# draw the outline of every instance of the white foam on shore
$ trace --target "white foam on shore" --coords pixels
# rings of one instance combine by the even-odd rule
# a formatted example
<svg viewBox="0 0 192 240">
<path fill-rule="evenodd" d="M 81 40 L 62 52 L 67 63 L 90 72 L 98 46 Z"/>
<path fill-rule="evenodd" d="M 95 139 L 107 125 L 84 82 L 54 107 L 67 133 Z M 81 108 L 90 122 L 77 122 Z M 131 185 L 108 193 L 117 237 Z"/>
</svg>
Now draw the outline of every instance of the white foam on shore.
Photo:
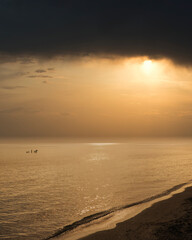
<svg viewBox="0 0 192 240">
<path fill-rule="evenodd" d="M 114 212 L 104 217 L 90 222 L 90 223 L 82 225 L 73 230 L 52 238 L 52 239 L 59 240 L 77 240 L 97 232 L 111 229 L 115 228 L 117 224 L 125 221 L 134 217 L 140 213 L 144 210 L 151 207 L 154 203 L 162 201 L 170 198 L 174 195 L 185 191 L 186 188 L 192 186 L 192 183 L 189 183 L 178 189 L 165 196 L 163 196 L 157 199 L 137 205 L 132 207 Z"/>
</svg>

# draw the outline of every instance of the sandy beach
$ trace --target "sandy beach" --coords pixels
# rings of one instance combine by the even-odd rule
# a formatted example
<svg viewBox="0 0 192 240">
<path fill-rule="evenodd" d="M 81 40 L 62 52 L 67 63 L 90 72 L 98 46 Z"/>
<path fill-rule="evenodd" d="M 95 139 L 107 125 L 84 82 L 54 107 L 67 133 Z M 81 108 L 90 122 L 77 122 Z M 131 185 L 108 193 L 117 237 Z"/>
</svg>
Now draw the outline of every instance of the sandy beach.
<svg viewBox="0 0 192 240">
<path fill-rule="evenodd" d="M 86 237 L 80 239 L 83 240 L 118 240 L 116 239 L 125 240 L 178 240 L 182 239 L 187 240 L 192 240 L 192 187 L 188 187 L 184 192 L 176 194 L 172 198 L 155 203 L 153 206 L 145 210 L 133 218 L 118 224 L 117 224 L 116 228 L 109 230 L 98 232 Z"/>
</svg>

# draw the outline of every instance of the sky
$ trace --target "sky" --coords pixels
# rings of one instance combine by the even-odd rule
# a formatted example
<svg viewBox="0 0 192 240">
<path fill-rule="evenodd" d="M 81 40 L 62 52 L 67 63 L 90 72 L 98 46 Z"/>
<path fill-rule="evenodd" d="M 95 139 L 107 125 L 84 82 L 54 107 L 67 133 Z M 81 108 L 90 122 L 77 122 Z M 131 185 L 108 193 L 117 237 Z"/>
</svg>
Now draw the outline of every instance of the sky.
<svg viewBox="0 0 192 240">
<path fill-rule="evenodd" d="M 0 0 L 0 27 L 1 31 L 0 44 L 0 137 L 161 137 L 192 136 L 192 44 L 192 33 L 190 29 L 192 22 L 191 10 L 192 4 L 188 1 L 120 1 L 56 0 Z"/>
</svg>

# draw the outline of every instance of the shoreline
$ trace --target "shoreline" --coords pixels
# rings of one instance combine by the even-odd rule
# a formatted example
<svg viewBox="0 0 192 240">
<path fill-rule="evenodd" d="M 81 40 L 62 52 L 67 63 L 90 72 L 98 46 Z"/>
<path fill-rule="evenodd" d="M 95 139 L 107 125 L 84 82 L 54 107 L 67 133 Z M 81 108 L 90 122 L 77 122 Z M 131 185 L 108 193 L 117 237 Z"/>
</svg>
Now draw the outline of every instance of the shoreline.
<svg viewBox="0 0 192 240">
<path fill-rule="evenodd" d="M 158 201 L 148 208 L 147 208 L 132 218 L 119 223 L 117 223 L 116 227 L 112 229 L 99 231 L 85 237 L 79 238 L 81 240 L 118 240 L 116 239 L 125 240 L 160 240 L 164 239 L 171 240 L 178 240 L 183 239 L 187 240 L 192 239 L 192 186 L 186 188 L 183 192 L 174 194 L 172 197 L 164 200 Z"/>
<path fill-rule="evenodd" d="M 96 218 L 99 213 L 95 214 L 94 218 L 93 220 L 91 215 L 85 218 L 86 222 L 85 223 L 83 218 L 79 221 L 75 222 L 71 225 L 68 225 L 58 231 L 47 239 L 70 240 L 77 240 L 82 239 L 89 240 L 89 239 L 93 240 L 97 240 L 97 233 L 100 233 L 117 230 L 118 226 L 126 222 L 128 222 L 134 219 L 142 213 L 151 209 L 155 205 L 165 201 L 168 201 L 178 195 L 182 194 L 184 199 L 186 189 L 191 188 L 192 190 L 192 184 L 190 179 L 190 181 L 175 186 L 159 194 L 153 196 L 144 200 L 127 205 L 114 209 L 109 209 L 108 213 L 103 216 Z M 128 239 L 126 238 L 117 238 L 120 239 Z M 101 238 L 99 235 L 98 240 Z M 108 237 L 103 239 L 109 239 Z M 111 236 L 110 239 L 114 239 Z M 99 214 L 104 213 L 103 211 Z M 92 237 L 93 234 L 93 239 Z"/>
</svg>

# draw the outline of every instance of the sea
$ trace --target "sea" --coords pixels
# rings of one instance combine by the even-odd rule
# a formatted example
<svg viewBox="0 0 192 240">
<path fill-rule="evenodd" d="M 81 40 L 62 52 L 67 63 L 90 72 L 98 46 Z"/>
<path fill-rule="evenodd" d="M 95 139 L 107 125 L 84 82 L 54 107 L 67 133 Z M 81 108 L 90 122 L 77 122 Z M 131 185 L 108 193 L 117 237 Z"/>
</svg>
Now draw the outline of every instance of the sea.
<svg viewBox="0 0 192 240">
<path fill-rule="evenodd" d="M 192 138 L 128 139 L 83 139 L 16 139 L 8 140 L 1 139 L 0 144 L 0 239 L 7 240 L 37 240 L 50 239 L 63 233 L 72 231 L 79 226 L 93 221 L 109 214 L 126 208 L 139 207 L 143 202 L 158 198 L 163 195 L 167 195 L 171 192 L 190 182 L 192 177 Z M 38 150 L 35 154 L 34 150 Z"/>
</svg>

